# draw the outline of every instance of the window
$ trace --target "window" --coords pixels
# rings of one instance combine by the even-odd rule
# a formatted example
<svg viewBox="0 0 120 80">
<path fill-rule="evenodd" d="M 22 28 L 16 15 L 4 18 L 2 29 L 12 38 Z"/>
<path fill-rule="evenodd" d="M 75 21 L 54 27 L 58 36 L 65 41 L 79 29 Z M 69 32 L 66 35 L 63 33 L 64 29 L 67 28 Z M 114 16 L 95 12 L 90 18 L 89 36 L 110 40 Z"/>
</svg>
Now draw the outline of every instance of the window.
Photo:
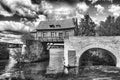
<svg viewBox="0 0 120 80">
<path fill-rule="evenodd" d="M 42 35 L 42 37 L 46 37 L 47 33 L 45 32 L 43 32 Z"/>
<path fill-rule="evenodd" d="M 69 31 L 66 31 L 65 34 L 66 37 L 69 37 Z"/>
<path fill-rule="evenodd" d="M 56 37 L 56 32 L 51 32 L 51 37 Z"/>
<path fill-rule="evenodd" d="M 55 26 L 54 25 L 50 25 L 49 24 L 50 28 L 55 28 Z"/>
<path fill-rule="evenodd" d="M 57 27 L 58 28 L 62 26 L 60 25 L 49 25 L 51 29 L 52 28 L 56 28 Z"/>
<path fill-rule="evenodd" d="M 61 27 L 61 25 L 56 25 L 56 27 Z"/>
<path fill-rule="evenodd" d="M 61 38 L 63 37 L 63 33 L 61 31 L 59 34 L 60 39 Z"/>
</svg>

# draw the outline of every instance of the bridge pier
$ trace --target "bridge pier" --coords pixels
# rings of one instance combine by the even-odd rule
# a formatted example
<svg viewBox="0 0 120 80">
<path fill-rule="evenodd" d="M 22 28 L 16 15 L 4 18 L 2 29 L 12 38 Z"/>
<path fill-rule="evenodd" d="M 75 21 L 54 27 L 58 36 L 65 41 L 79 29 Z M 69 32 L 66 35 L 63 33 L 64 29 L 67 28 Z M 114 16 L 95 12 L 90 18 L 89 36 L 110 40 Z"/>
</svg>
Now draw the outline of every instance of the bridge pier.
<svg viewBox="0 0 120 80">
<path fill-rule="evenodd" d="M 63 66 L 63 61 L 64 49 L 63 48 L 59 49 L 60 48 L 56 49 L 58 48 L 52 48 L 50 49 L 49 50 L 50 57 L 49 61 L 49 65 L 47 69 L 47 74 L 54 73 L 56 73 L 63 72 L 64 64 Z"/>
</svg>

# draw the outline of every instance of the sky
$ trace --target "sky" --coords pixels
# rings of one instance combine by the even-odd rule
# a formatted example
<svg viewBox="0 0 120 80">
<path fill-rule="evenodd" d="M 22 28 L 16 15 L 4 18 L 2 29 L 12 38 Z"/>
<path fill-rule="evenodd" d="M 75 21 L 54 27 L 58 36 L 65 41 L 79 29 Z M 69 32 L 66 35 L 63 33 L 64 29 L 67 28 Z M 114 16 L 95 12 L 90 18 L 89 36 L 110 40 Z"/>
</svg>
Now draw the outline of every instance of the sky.
<svg viewBox="0 0 120 80">
<path fill-rule="evenodd" d="M 73 17 L 78 18 L 83 18 L 85 14 L 89 14 L 93 21 L 97 24 L 101 23 L 99 22 L 101 21 L 105 21 L 106 17 L 110 15 L 116 17 L 118 17 L 120 14 L 120 0 L 0 0 L 0 31 L 6 30 L 21 31 L 25 32 L 27 31 L 31 31 L 35 29 L 36 27 L 40 22 L 40 21 L 44 21 L 48 19 L 55 19 L 57 20 L 73 18 Z M 25 22 L 27 19 L 28 23 L 26 24 Z M 30 23 L 32 24 L 29 24 Z"/>
</svg>

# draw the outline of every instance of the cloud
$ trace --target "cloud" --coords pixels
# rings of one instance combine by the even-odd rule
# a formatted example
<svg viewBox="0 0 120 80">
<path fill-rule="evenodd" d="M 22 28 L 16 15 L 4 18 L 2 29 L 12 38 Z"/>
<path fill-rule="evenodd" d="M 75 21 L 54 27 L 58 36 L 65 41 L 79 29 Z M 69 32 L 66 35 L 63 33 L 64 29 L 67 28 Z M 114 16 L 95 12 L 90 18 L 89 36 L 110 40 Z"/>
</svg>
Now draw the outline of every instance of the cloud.
<svg viewBox="0 0 120 80">
<path fill-rule="evenodd" d="M 0 14 L 3 15 L 4 13 L 4 16 L 12 16 L 13 14 L 6 11 L 6 9 L 5 11 L 1 5 L 0 6 Z"/>
<path fill-rule="evenodd" d="M 101 14 L 103 14 L 103 12 L 105 8 L 99 4 L 94 6 L 96 7 L 94 8 L 96 8 L 98 13 Z"/>
<path fill-rule="evenodd" d="M 23 18 L 26 20 L 23 21 L 22 19 L 20 22 L 10 21 L 0 21 L 0 31 L 8 30 L 22 32 L 28 32 L 34 30 L 38 25 L 41 21 L 45 21 L 46 19 L 47 18 L 43 15 L 39 15 L 37 19 L 32 22 L 27 20 L 25 19 L 27 18 Z"/>
<path fill-rule="evenodd" d="M 80 2 L 82 3 L 78 3 L 76 6 L 76 7 L 79 11 L 81 13 L 82 12 L 86 12 L 89 8 L 89 6 L 84 2 Z"/>
<path fill-rule="evenodd" d="M 24 16 L 34 16 L 36 13 L 38 9 L 38 5 L 36 5 L 32 4 L 31 0 L 0 0 L 0 3 L 6 6 L 11 10 L 14 15 L 14 13 Z M 4 15 L 4 14 L 3 13 L 3 15 Z"/>
<path fill-rule="evenodd" d="M 44 12 L 44 14 L 46 14 L 48 19 L 57 19 L 55 20 L 69 19 L 75 17 L 79 17 L 77 16 L 81 17 L 82 14 L 87 11 L 89 7 L 85 2 L 77 3 L 73 6 L 72 4 L 72 6 L 64 3 L 61 3 L 57 5 L 44 1 L 42 1 L 41 4 L 42 4 L 42 8 Z"/>
<path fill-rule="evenodd" d="M 91 17 L 93 21 L 94 23 L 95 21 L 95 24 L 99 25 L 100 23 L 100 22 L 97 18 L 93 17 Z"/>
<path fill-rule="evenodd" d="M 14 14 L 21 15 L 27 17 L 33 17 L 37 15 L 39 18 L 32 22 L 28 21 L 25 23 L 24 21 L 20 22 L 10 21 L 0 21 L 0 31 L 7 30 L 17 31 L 24 32 L 28 32 L 33 30 L 40 22 L 41 21 L 42 21 L 46 19 L 46 16 L 44 15 L 38 15 L 35 13 L 39 12 L 40 8 L 39 9 L 39 5 L 35 5 L 31 3 L 31 0 L 0 0 L 0 14 L 4 16 L 11 16 L 11 18 Z M 9 8 L 11 12 L 9 12 L 3 7 L 5 6 Z"/>
<path fill-rule="evenodd" d="M 94 4 L 98 2 L 105 2 L 105 1 L 113 3 L 113 0 L 87 0 L 91 2 L 91 4 Z"/>
<path fill-rule="evenodd" d="M 98 1 L 98 0 L 91 0 L 93 5 L 95 3 Z"/>
<path fill-rule="evenodd" d="M 116 5 L 112 4 L 111 6 L 110 4 L 108 11 L 112 13 L 113 15 L 117 17 L 118 16 L 120 15 L 120 5 Z"/>
<path fill-rule="evenodd" d="M 24 24 L 19 22 L 9 21 L 0 21 L 0 31 L 9 30 L 23 32 L 27 32 L 32 31 L 34 27 L 28 26 Z"/>
<path fill-rule="evenodd" d="M 102 21 L 105 21 L 106 19 L 107 18 L 101 19 L 103 20 L 96 18 L 98 17 L 91 17 L 92 19 L 95 23 L 95 24 L 100 25 L 101 20 Z"/>
</svg>

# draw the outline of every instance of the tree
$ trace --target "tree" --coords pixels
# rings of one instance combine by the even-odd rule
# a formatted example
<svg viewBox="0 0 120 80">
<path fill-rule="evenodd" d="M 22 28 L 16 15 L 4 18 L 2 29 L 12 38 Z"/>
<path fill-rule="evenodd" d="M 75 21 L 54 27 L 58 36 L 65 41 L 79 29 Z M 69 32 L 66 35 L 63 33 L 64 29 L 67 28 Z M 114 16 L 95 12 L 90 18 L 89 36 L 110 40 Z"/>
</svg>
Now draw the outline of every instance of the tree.
<svg viewBox="0 0 120 80">
<path fill-rule="evenodd" d="M 29 45 L 31 45 L 33 40 L 34 40 L 34 36 L 29 33 L 24 33 L 26 34 L 23 34 L 21 38 L 24 44 Z"/>
<path fill-rule="evenodd" d="M 23 61 L 27 61 L 32 62 L 39 60 L 40 60 L 44 57 L 41 57 L 45 55 L 45 54 L 43 46 L 41 42 L 34 39 L 34 35 L 33 37 L 30 33 L 25 33 L 24 35 L 23 33 L 22 40 L 26 46 L 25 50 L 25 54 L 22 56 L 24 57 Z"/>
<path fill-rule="evenodd" d="M 41 56 L 45 55 L 44 49 L 42 43 L 40 41 L 36 41 L 34 40 L 31 45 L 27 46 L 26 51 L 27 51 L 24 57 L 25 59 L 30 61 L 31 62 L 38 61 L 36 60 L 40 60 L 44 57 Z"/>
<path fill-rule="evenodd" d="M 88 14 L 86 15 L 85 15 L 83 19 L 82 18 L 79 26 L 78 35 L 81 36 L 95 36 L 95 26 L 96 26 L 94 22 L 92 20 Z"/>
<path fill-rule="evenodd" d="M 9 50 L 7 49 L 7 45 L 3 43 L 0 43 L 0 60 L 5 59 L 9 59 Z"/>
<path fill-rule="evenodd" d="M 101 21 L 100 25 L 98 29 L 98 34 L 101 36 L 111 36 L 116 34 L 115 31 L 116 31 L 115 24 L 115 18 L 112 16 L 108 16 L 105 22 Z"/>
<path fill-rule="evenodd" d="M 99 29 L 98 27 L 98 32 L 99 36 L 119 36 L 120 34 L 120 16 L 115 19 L 113 16 L 108 16 L 105 22 L 102 21 L 100 24 Z"/>
</svg>

